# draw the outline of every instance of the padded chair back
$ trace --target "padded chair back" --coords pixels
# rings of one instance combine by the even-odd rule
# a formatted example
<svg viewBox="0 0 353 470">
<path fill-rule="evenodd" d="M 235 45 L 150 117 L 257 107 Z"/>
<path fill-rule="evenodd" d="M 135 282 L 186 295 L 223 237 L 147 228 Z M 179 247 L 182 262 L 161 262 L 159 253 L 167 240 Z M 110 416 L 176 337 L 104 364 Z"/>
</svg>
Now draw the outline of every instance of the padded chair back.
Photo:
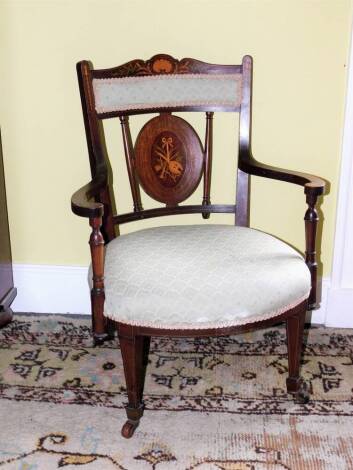
<svg viewBox="0 0 353 470">
<path fill-rule="evenodd" d="M 237 213 L 236 225 L 247 226 L 249 221 L 249 176 L 238 168 L 236 204 L 212 205 L 210 197 L 212 162 L 213 114 L 219 112 L 240 112 L 239 158 L 248 154 L 250 147 L 252 58 L 245 55 L 241 65 L 214 65 L 186 58 L 179 61 L 168 55 L 156 55 L 147 61 L 135 60 L 111 69 L 95 70 L 89 62 L 81 61 L 77 66 L 92 176 L 96 177 L 102 172 L 106 172 L 109 165 L 102 123 L 104 119 L 120 117 L 126 161 L 134 207 L 131 213 L 116 215 L 111 208 L 112 188 L 102 193 L 98 202 L 106 203 L 103 225 L 105 236 L 108 240 L 114 237 L 113 225 L 151 217 L 184 213 L 200 213 L 207 219 L 212 212 Z M 183 119 L 173 115 L 174 111 L 206 111 L 206 136 L 203 145 L 193 127 Z M 152 119 L 142 128 L 133 146 L 129 125 L 129 116 L 143 113 L 161 113 Z M 144 210 L 141 202 L 140 185 L 152 198 L 166 205 L 155 209 Z M 201 205 L 181 205 L 196 189 L 203 179 L 203 198 Z"/>
</svg>

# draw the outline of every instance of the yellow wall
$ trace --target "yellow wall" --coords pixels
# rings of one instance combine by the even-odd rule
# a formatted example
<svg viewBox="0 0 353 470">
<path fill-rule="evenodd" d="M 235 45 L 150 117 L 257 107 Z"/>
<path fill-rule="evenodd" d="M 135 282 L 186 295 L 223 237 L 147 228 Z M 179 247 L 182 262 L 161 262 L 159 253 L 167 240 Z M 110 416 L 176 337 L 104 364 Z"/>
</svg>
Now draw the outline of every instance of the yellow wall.
<svg viewBox="0 0 353 470">
<path fill-rule="evenodd" d="M 0 61 L 1 67 L 0 112 L 14 262 L 18 263 L 84 265 L 89 261 L 87 221 L 70 214 L 71 193 L 90 178 L 75 66 L 80 59 L 91 59 L 97 68 L 117 65 L 133 58 L 147 58 L 156 53 L 164 52 L 179 57 L 189 56 L 210 62 L 239 63 L 244 53 L 254 56 L 254 87 L 253 144 L 255 157 L 267 163 L 316 173 L 331 181 L 331 190 L 322 207 L 325 217 L 322 256 L 325 275 L 329 275 L 331 267 L 336 201 L 344 110 L 347 62 L 353 3 L 349 0 L 177 0 L 129 0 L 11 1 L 1 0 L 0 5 Z M 303 217 L 305 206 L 302 188 L 253 177 L 252 225 L 276 234 L 299 248 L 303 248 Z M 235 143 L 227 144 L 235 129 L 231 115 L 223 115 L 215 120 L 215 183 L 212 189 L 214 202 L 232 202 Z M 112 141 L 112 164 L 121 167 L 120 122 L 111 120 L 106 127 Z M 119 206 L 128 209 L 127 185 L 120 182 L 123 169 L 116 180 Z M 199 215 L 178 218 L 179 223 L 201 222 Z M 193 117 L 192 121 L 203 134 L 204 121 Z M 211 220 L 231 222 L 229 216 L 219 216 Z M 153 222 L 174 223 L 172 219 L 164 218 Z"/>
</svg>

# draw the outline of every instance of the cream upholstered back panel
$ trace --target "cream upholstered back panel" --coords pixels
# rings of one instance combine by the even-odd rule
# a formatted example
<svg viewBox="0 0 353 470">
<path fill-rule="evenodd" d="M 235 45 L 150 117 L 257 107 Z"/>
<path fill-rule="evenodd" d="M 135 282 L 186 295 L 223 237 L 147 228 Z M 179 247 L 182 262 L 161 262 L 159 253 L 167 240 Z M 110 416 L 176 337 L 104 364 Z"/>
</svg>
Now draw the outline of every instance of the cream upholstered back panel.
<svg viewBox="0 0 353 470">
<path fill-rule="evenodd" d="M 138 77 L 130 77 L 106 79 L 93 79 L 93 87 L 95 98 L 95 106 L 97 113 L 119 112 L 137 109 L 145 109 L 199 106 L 225 106 L 231 109 L 239 108 L 241 100 L 241 74 L 216 74 L 212 75 L 206 74 L 173 74 Z"/>
</svg>

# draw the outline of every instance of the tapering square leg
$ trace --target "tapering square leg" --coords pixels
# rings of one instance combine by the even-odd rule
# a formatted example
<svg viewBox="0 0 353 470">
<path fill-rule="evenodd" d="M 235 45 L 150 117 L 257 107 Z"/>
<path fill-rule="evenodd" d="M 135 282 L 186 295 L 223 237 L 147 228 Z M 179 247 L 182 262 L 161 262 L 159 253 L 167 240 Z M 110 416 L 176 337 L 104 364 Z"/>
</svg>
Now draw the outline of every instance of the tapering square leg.
<svg viewBox="0 0 353 470">
<path fill-rule="evenodd" d="M 150 338 L 142 336 L 135 335 L 133 327 L 125 325 L 119 325 L 118 329 L 118 333 L 124 369 L 128 399 L 128 404 L 126 408 L 127 417 L 128 419 L 122 428 L 122 435 L 126 438 L 131 438 L 143 414 L 144 406 L 142 399 L 144 386 L 145 374 L 148 358 Z"/>
<path fill-rule="evenodd" d="M 300 375 L 300 364 L 303 347 L 303 337 L 306 311 L 306 307 L 303 307 L 303 310 L 299 313 L 287 319 L 286 323 L 288 352 L 288 377 L 286 381 L 287 389 L 288 393 L 291 393 L 295 395 L 297 400 L 302 403 L 307 403 L 309 400 L 309 395 L 304 382 Z"/>
</svg>

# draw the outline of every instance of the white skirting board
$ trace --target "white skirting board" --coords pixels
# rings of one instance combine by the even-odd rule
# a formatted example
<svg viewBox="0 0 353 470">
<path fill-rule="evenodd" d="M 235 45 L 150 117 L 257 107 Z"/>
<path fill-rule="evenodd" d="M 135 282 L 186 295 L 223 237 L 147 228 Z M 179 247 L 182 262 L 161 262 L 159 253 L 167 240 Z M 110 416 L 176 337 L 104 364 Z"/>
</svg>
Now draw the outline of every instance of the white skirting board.
<svg viewBox="0 0 353 470">
<path fill-rule="evenodd" d="M 308 314 L 307 318 L 310 319 L 312 324 L 322 325 L 326 325 L 327 313 L 327 299 L 331 284 L 329 278 L 324 278 L 318 283 L 320 287 L 319 287 L 318 291 L 321 293 L 320 298 L 320 308 L 312 311 Z"/>
<path fill-rule="evenodd" d="M 13 312 L 20 312 L 55 313 L 61 313 L 90 314 L 91 309 L 90 302 L 90 295 L 88 283 L 88 267 L 75 266 L 38 265 L 18 264 L 13 264 L 14 284 L 17 289 L 17 296 L 12 305 Z"/>
<path fill-rule="evenodd" d="M 328 293 L 327 304 L 327 309 L 325 325 L 330 327 L 334 327 L 338 326 L 342 328 L 353 328 L 353 288 L 335 288 L 331 287 Z"/>
<path fill-rule="evenodd" d="M 17 289 L 18 294 L 12 305 L 13 312 L 20 312 L 90 314 L 90 296 L 87 277 L 88 267 L 70 266 L 36 265 L 13 264 L 14 284 Z M 345 316 L 343 324 L 339 316 L 331 313 L 336 308 L 330 294 L 330 279 L 324 278 L 322 284 L 322 300 L 320 309 L 311 313 L 311 320 L 313 324 L 327 324 L 327 318 L 330 326 L 338 326 L 353 327 L 353 314 L 350 325 L 347 325 Z M 339 305 L 340 312 L 345 310 L 341 301 Z M 349 305 L 346 306 L 346 314 L 348 318 Z M 328 296 L 331 300 L 328 305 Z M 330 313 L 327 309 L 330 304 Z"/>
</svg>

